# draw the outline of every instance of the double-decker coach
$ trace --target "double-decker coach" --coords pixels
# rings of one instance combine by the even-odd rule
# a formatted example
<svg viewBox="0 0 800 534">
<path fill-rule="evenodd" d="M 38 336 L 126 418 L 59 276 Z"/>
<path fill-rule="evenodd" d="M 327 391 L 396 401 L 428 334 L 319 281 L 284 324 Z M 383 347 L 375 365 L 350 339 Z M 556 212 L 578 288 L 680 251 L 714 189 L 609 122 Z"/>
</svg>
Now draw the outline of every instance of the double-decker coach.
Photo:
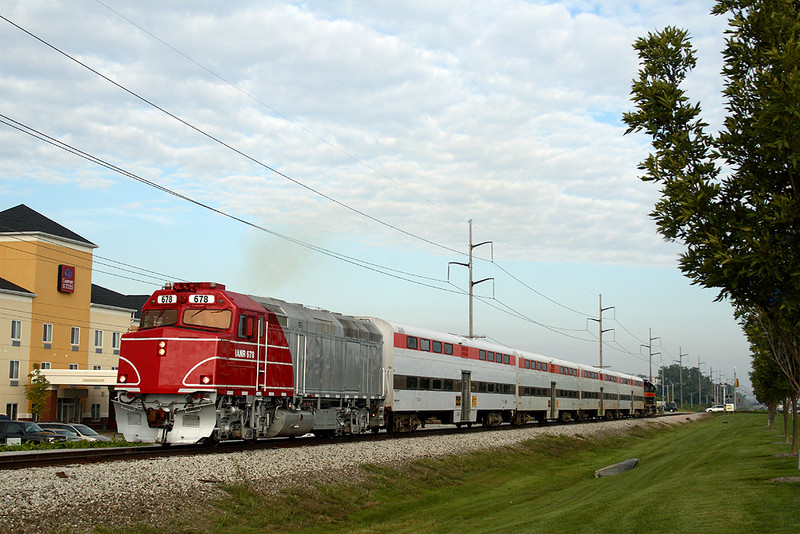
<svg viewBox="0 0 800 534">
<path fill-rule="evenodd" d="M 391 385 L 391 392 L 385 400 L 386 424 L 390 431 L 413 430 L 431 418 L 445 424 L 468 425 L 475 423 L 491 426 L 507 423 L 521 424 L 531 420 L 567 420 L 603 417 L 640 416 L 643 412 L 643 381 L 634 377 L 513 349 L 501 344 L 394 323 L 380 319 L 370 318 L 382 333 L 384 340 L 383 359 Z"/>
</svg>

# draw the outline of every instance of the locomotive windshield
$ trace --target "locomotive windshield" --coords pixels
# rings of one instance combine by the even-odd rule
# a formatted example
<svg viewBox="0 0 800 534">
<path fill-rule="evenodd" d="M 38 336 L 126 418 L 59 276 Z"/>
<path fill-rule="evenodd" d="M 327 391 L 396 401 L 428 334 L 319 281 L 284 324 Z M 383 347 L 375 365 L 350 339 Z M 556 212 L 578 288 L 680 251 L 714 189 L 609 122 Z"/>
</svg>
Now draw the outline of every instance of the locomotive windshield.
<svg viewBox="0 0 800 534">
<path fill-rule="evenodd" d="M 206 328 L 210 328 L 216 330 L 226 330 L 230 328 L 233 315 L 232 310 L 224 310 L 194 309 L 190 308 L 183 311 L 182 321 L 184 326 Z M 172 326 L 178 324 L 178 310 L 167 308 L 161 308 L 154 310 L 146 310 L 142 315 L 142 320 L 139 328 L 142 330 L 149 328 L 156 328 L 160 326 Z"/>
<path fill-rule="evenodd" d="M 140 323 L 140 329 L 154 328 L 157 327 L 173 325 L 177 323 L 178 314 L 178 310 L 174 309 L 162 309 L 153 309 L 144 311 Z"/>
<path fill-rule="evenodd" d="M 229 329 L 232 323 L 232 311 L 229 309 L 190 309 L 183 310 L 182 319 L 183 326 L 223 330 Z M 178 321 L 179 310 L 175 309 L 162 308 L 158 309 L 145 310 L 142 316 L 140 325 L 140 329 L 145 329 L 176 325 Z"/>
<path fill-rule="evenodd" d="M 188 326 L 194 326 L 206 328 L 221 329 L 226 330 L 231 327 L 232 313 L 231 309 L 186 309 L 183 314 L 183 323 Z"/>
</svg>

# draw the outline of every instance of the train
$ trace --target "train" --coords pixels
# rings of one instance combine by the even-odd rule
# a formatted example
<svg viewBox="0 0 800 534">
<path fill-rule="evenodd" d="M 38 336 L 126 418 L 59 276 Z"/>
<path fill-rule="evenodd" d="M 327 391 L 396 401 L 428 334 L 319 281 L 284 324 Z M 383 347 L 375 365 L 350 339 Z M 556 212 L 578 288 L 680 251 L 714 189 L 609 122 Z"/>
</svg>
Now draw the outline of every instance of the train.
<svg viewBox="0 0 800 534">
<path fill-rule="evenodd" d="M 154 292 L 142 308 L 139 329 L 122 335 L 114 405 L 118 430 L 127 441 L 169 444 L 215 443 L 224 440 L 245 440 L 306 435 L 335 436 L 381 431 L 409 433 L 431 422 L 457 426 L 514 424 L 650 415 L 655 412 L 655 388 L 643 378 L 514 349 L 498 343 L 401 324 L 374 317 L 351 316 L 279 300 L 234 292 L 215 282 L 171 283 Z"/>
</svg>

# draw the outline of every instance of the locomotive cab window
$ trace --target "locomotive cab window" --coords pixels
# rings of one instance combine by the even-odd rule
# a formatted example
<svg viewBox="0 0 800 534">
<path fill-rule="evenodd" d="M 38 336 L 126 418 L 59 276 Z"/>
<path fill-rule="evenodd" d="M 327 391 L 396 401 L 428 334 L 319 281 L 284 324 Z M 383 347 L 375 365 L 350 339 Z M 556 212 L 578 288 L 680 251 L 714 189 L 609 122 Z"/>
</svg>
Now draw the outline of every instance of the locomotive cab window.
<svg viewBox="0 0 800 534">
<path fill-rule="evenodd" d="M 157 327 L 173 325 L 177 323 L 178 313 L 178 309 L 152 309 L 144 311 L 140 324 L 141 329 L 153 328 Z"/>
<path fill-rule="evenodd" d="M 183 311 L 183 325 L 215 329 L 226 330 L 231 327 L 232 312 L 228 309 L 209 309 L 205 308 L 199 309 L 194 309 L 190 308 Z"/>
</svg>

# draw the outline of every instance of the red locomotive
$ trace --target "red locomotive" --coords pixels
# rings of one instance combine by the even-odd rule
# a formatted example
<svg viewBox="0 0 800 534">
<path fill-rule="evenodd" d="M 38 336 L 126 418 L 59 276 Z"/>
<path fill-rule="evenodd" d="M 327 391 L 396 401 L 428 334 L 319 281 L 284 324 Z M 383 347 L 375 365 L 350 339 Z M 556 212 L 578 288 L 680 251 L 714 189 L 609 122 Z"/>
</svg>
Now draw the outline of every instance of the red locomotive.
<svg viewBox="0 0 800 534">
<path fill-rule="evenodd" d="M 225 290 L 225 285 L 210 283 L 176 283 L 154 293 L 143 308 L 140 330 L 122 336 L 117 388 L 120 392 L 115 402 L 118 428 L 129 441 L 175 443 L 299 435 L 309 432 L 360 431 L 367 427 L 378 428 L 382 423 L 376 399 L 383 392 L 377 377 L 367 375 L 372 368 L 380 373 L 380 336 L 368 322 L 302 307 L 273 299 L 260 299 Z M 331 371 L 349 366 L 362 364 L 357 381 Z M 302 381 L 296 380 L 296 369 L 302 376 Z"/>
</svg>

